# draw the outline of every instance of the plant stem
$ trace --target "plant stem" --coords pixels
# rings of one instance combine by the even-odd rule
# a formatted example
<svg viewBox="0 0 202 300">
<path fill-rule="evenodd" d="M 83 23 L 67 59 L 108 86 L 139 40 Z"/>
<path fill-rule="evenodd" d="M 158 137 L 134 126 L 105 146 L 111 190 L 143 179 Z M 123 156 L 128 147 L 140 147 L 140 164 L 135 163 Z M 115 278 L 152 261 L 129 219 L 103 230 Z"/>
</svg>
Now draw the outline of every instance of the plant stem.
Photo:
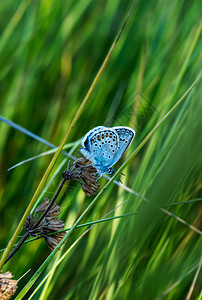
<svg viewBox="0 0 202 300">
<path fill-rule="evenodd" d="M 61 183 L 55 195 L 47 208 L 36 223 L 35 224 L 33 227 L 33 229 L 37 228 L 43 220 L 46 215 L 47 215 L 50 210 L 52 206 L 55 202 L 58 196 L 64 185 L 67 180 L 67 178 L 64 178 Z"/>
<path fill-rule="evenodd" d="M 18 250 L 23 244 L 25 241 L 29 236 L 29 232 L 26 232 L 25 234 L 16 246 L 10 253 L 4 263 L 4 266 L 10 259 Z"/>
<path fill-rule="evenodd" d="M 33 228 L 30 229 L 33 230 L 37 228 L 43 220 L 50 210 L 52 206 L 55 202 L 64 185 L 68 178 L 68 177 L 64 175 L 66 174 L 64 171 L 63 175 L 64 173 L 63 179 L 55 195 L 50 203 L 47 208 L 36 223 L 34 224 Z M 12 256 L 16 253 L 23 244 L 27 238 L 28 238 L 30 234 L 29 229 L 18 243 L 15 248 L 11 251 L 4 263 L 4 265 L 9 261 Z"/>
</svg>

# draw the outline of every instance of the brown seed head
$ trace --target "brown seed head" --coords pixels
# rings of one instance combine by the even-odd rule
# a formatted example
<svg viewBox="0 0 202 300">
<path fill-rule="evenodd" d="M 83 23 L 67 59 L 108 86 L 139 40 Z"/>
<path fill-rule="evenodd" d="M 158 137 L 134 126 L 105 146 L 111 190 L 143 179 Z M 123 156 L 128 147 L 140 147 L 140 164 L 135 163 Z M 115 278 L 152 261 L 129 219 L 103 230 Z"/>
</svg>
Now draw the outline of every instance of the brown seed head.
<svg viewBox="0 0 202 300">
<path fill-rule="evenodd" d="M 93 167 L 91 163 L 87 158 L 83 157 L 76 160 L 70 170 L 67 168 L 63 174 L 64 177 L 66 173 L 66 175 L 68 180 L 78 180 L 81 185 L 82 189 L 86 194 L 88 196 L 92 196 L 96 191 L 99 187 L 99 185 L 97 181 L 98 179 L 98 174 L 97 169 Z"/>
<path fill-rule="evenodd" d="M 14 295 L 18 286 L 17 287 L 17 282 L 18 281 L 10 279 L 13 277 L 11 273 L 11 272 L 7 271 L 9 272 L 4 273 L 0 273 L 0 299 L 5 300 L 10 299 L 11 296 Z"/>
<path fill-rule="evenodd" d="M 47 245 L 52 251 L 65 235 L 65 232 L 56 233 L 51 235 L 48 234 L 50 234 L 64 229 L 64 222 L 57 217 L 61 212 L 60 209 L 59 205 L 55 203 L 53 203 L 50 209 L 46 215 L 41 223 L 36 227 L 35 226 L 40 216 L 38 215 L 44 213 L 48 207 L 51 201 L 47 198 L 36 208 L 34 216 L 29 215 L 24 225 L 24 230 L 29 232 L 30 237 L 31 236 L 38 236 L 44 238 Z"/>
</svg>

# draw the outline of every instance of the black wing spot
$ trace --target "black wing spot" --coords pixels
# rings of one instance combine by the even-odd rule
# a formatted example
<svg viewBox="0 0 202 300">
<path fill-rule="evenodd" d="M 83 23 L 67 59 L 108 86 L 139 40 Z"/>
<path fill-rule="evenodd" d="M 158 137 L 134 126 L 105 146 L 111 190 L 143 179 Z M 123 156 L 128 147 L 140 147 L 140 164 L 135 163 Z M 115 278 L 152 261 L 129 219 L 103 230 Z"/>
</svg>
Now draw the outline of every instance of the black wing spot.
<svg viewBox="0 0 202 300">
<path fill-rule="evenodd" d="M 84 145 L 86 148 L 86 149 L 90 150 L 89 145 L 89 139 L 87 138 L 84 143 Z"/>
</svg>

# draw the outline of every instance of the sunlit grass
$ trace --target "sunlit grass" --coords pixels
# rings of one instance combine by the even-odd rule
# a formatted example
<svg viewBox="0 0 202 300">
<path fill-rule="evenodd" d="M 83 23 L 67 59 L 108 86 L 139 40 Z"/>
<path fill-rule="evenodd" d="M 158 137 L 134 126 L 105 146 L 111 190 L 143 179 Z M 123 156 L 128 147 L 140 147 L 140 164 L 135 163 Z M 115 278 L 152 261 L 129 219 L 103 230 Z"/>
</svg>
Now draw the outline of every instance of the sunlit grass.
<svg viewBox="0 0 202 300">
<path fill-rule="evenodd" d="M 73 146 L 69 154 L 80 157 L 77 141 L 90 129 L 98 125 L 114 126 L 121 125 L 130 126 L 136 130 L 135 141 L 117 165 L 117 169 L 126 161 L 121 179 L 126 188 L 121 185 L 111 184 L 102 192 L 107 182 L 105 178 L 100 179 L 101 195 L 85 215 L 80 224 L 98 220 L 123 203 L 110 217 L 141 211 L 140 214 L 96 224 L 90 231 L 85 227 L 74 230 L 60 251 L 54 256 L 50 256 L 44 271 L 28 293 L 26 299 L 33 293 L 32 299 L 162 299 L 194 299 L 200 296 L 200 235 L 189 226 L 201 231 L 199 191 L 201 187 L 201 101 L 200 81 L 188 90 L 200 75 L 199 53 L 200 21 L 200 10 L 199 1 L 190 2 L 184 1 L 139 1 L 107 65 L 88 102 L 83 108 L 69 134 L 67 143 Z M 30 1 L 8 1 L 0 3 L 1 19 L 0 60 L 1 66 L 0 73 L 1 115 L 55 145 L 59 145 L 76 114 L 88 90 L 111 46 L 131 5 L 120 1 L 96 2 L 80 0 L 76 2 L 52 1 L 28 2 Z M 47 151 L 51 149 L 35 139 L 1 122 L 0 126 L 1 180 L 0 186 L 1 202 L 1 248 L 5 248 L 18 225 L 51 160 L 50 155 L 44 156 L 23 164 L 8 172 L 9 168 L 18 163 Z M 23 246 L 3 269 L 12 271 L 16 279 L 31 268 L 30 272 L 19 282 L 18 293 L 46 260 L 50 252 L 43 241 L 34 241 Z M 68 183 L 58 200 L 62 211 L 61 218 L 66 221 L 65 228 L 71 227 L 95 198 L 87 198 L 77 183 Z M 51 198 L 55 192 L 68 159 L 61 154 L 36 200 L 35 206 L 46 197 Z M 187 95 L 167 119 L 152 133 L 154 127 L 187 91 Z M 175 216 L 170 216 L 156 207 L 164 208 Z M 148 134 L 148 138 L 135 154 L 135 151 Z"/>
</svg>

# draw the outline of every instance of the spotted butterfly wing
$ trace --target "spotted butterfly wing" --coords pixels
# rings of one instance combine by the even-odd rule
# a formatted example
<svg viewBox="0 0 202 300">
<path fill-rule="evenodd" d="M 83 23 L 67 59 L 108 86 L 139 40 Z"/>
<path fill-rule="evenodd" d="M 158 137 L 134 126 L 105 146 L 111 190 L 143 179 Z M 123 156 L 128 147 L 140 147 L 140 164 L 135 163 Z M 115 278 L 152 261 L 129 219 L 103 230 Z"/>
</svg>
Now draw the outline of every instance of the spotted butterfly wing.
<svg viewBox="0 0 202 300">
<path fill-rule="evenodd" d="M 85 147 L 86 147 L 87 144 L 86 144 L 88 140 L 89 140 L 91 136 L 95 134 L 96 132 L 106 129 L 106 127 L 104 126 L 98 126 L 94 128 L 89 131 L 84 137 L 81 143 L 82 146 Z"/>
<path fill-rule="evenodd" d="M 80 149 L 80 152 L 90 160 L 92 161 L 93 165 L 94 165 L 98 168 L 101 173 L 107 172 L 108 168 L 111 167 L 113 161 L 117 151 L 118 147 L 118 137 L 116 133 L 112 128 L 102 127 L 96 127 L 85 136 L 82 145 L 85 147 Z"/>
<path fill-rule="evenodd" d="M 135 135 L 135 131 L 131 128 L 122 126 L 123 127 L 116 127 L 108 128 L 104 126 L 98 126 L 89 131 L 85 136 L 82 142 L 83 148 L 78 149 L 84 156 L 91 161 L 93 166 L 97 169 L 101 177 L 102 173 L 112 174 L 113 172 L 112 166 L 119 160 L 126 150 L 132 141 L 132 140 Z"/>
<path fill-rule="evenodd" d="M 113 127 L 113 130 L 117 133 L 118 137 L 118 139 L 119 143 L 117 152 L 114 158 L 113 164 L 114 164 L 120 159 L 127 149 L 131 143 L 135 135 L 135 131 L 131 128 L 123 126 L 124 127 L 119 126 L 121 127 Z"/>
<path fill-rule="evenodd" d="M 103 126 L 98 126 L 94 128 L 89 131 L 84 137 L 81 143 L 81 145 L 84 147 L 79 149 L 82 154 L 93 163 L 94 166 L 96 163 L 95 159 L 94 159 L 92 154 L 91 152 L 91 148 L 90 137 L 96 133 L 96 132 L 101 130 L 101 129 L 106 127 Z"/>
</svg>

